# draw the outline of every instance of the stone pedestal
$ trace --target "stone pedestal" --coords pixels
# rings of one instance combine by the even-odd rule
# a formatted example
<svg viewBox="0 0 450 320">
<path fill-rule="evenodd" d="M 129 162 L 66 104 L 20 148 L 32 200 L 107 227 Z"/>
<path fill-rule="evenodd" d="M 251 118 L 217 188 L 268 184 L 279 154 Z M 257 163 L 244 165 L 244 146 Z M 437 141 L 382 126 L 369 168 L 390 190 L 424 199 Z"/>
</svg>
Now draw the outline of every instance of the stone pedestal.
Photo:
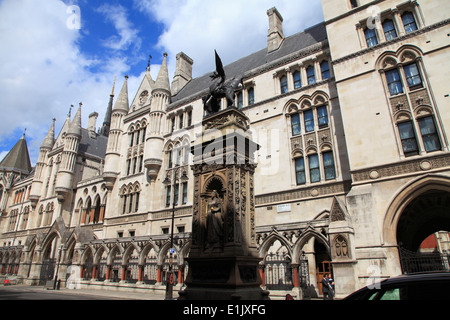
<svg viewBox="0 0 450 320">
<path fill-rule="evenodd" d="M 194 156 L 194 193 L 191 249 L 187 260 L 189 268 L 186 280 L 187 289 L 180 292 L 180 299 L 194 300 L 201 299 L 268 299 L 268 293 L 260 288 L 261 280 L 258 270 L 259 258 L 257 252 L 255 225 L 254 192 L 254 152 L 258 149 L 258 145 L 252 141 L 248 131 L 249 119 L 241 112 L 233 107 L 204 118 L 202 134 L 198 136 L 192 148 Z"/>
</svg>

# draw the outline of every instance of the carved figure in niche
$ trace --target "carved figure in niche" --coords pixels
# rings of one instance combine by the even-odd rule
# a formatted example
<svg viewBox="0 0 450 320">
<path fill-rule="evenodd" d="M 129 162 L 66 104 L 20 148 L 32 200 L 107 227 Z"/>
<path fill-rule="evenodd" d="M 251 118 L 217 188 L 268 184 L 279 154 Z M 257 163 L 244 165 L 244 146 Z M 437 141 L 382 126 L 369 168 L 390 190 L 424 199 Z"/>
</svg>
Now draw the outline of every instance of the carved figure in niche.
<svg viewBox="0 0 450 320">
<path fill-rule="evenodd" d="M 211 250 L 215 247 L 221 247 L 223 240 L 223 209 L 222 200 L 216 190 L 213 190 L 211 197 L 207 204 L 206 232 L 206 241 L 205 248 L 210 248 Z"/>
</svg>

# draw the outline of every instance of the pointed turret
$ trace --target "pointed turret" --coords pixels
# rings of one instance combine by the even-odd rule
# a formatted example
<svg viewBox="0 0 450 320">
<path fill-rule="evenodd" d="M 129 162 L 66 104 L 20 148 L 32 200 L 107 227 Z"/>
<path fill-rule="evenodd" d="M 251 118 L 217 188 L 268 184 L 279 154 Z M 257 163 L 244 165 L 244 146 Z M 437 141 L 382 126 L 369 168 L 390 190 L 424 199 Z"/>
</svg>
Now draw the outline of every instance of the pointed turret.
<svg viewBox="0 0 450 320">
<path fill-rule="evenodd" d="M 32 168 L 31 164 L 28 150 L 25 136 L 25 132 L 22 137 L 18 141 L 8 153 L 0 163 L 0 171 L 18 171 L 22 173 L 28 174 L 31 172 Z"/>
<path fill-rule="evenodd" d="M 128 113 L 129 109 L 128 90 L 127 83 L 128 76 L 126 74 L 124 83 L 117 99 L 113 109 L 113 112 L 120 111 L 126 113 Z"/>
<path fill-rule="evenodd" d="M 53 121 L 49 130 L 41 146 L 41 148 L 52 149 L 55 141 L 55 123 L 56 119 L 54 118 L 53 117 Z"/>
<path fill-rule="evenodd" d="M 120 170 L 119 168 L 120 154 L 120 138 L 123 132 L 123 118 L 128 114 L 129 108 L 128 93 L 127 82 L 128 76 L 125 76 L 125 81 L 114 107 L 112 110 L 112 121 L 108 138 L 108 142 L 105 157 L 105 163 L 103 176 L 106 183 L 106 187 L 110 190 L 112 189 Z"/>
<path fill-rule="evenodd" d="M 150 72 L 150 61 L 149 59 L 148 65 L 146 69 L 145 77 L 148 82 L 152 88 L 153 86 L 154 88 L 155 82 L 152 78 Z"/>
<path fill-rule="evenodd" d="M 164 53 L 164 57 L 163 60 L 157 79 L 155 83 L 154 89 L 153 91 L 161 90 L 165 90 L 166 91 L 170 94 L 170 84 L 168 72 L 167 61 L 167 53 Z"/>
<path fill-rule="evenodd" d="M 66 135 L 64 147 L 62 154 L 62 158 L 57 175 L 55 190 L 59 202 L 64 202 L 73 188 L 73 182 L 75 171 L 79 145 L 81 138 L 81 111 L 82 103 L 80 103 L 77 111 Z"/>
<path fill-rule="evenodd" d="M 37 162 L 35 168 L 32 185 L 29 197 L 32 207 L 34 208 L 38 202 L 41 196 L 41 192 L 43 181 L 43 172 L 47 162 L 47 155 L 52 149 L 55 143 L 55 123 L 56 119 L 54 118 L 45 138 L 41 145 L 39 154 Z M 70 124 L 70 110 L 68 117 Z"/>
<path fill-rule="evenodd" d="M 77 137 L 81 138 L 81 109 L 82 103 L 80 103 L 79 107 L 71 124 L 67 133 L 67 135 L 73 135 Z"/>
<path fill-rule="evenodd" d="M 107 136 L 109 135 L 109 132 L 111 123 L 111 119 L 113 104 L 114 92 L 115 84 L 115 80 L 117 79 L 114 79 L 114 81 L 112 91 L 110 95 L 110 99 L 108 105 L 105 115 L 104 121 L 99 133 L 102 135 Z"/>
<path fill-rule="evenodd" d="M 166 121 L 166 109 L 170 102 L 171 96 L 170 84 L 169 80 L 167 64 L 167 53 L 164 53 L 164 58 L 153 91 L 152 89 L 151 110 L 149 116 L 149 127 L 150 129 L 147 134 L 146 144 L 144 150 L 144 165 L 147 170 L 147 174 L 150 180 L 153 181 L 157 178 L 162 164 L 162 154 L 164 139 L 164 124 Z"/>
</svg>

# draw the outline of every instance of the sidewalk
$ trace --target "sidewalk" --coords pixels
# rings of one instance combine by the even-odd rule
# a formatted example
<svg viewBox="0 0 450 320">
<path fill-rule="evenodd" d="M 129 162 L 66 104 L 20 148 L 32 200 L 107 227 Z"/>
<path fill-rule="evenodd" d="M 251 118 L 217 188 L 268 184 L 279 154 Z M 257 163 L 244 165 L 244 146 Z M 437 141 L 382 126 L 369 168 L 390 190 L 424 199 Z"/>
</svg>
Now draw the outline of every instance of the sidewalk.
<svg viewBox="0 0 450 320">
<path fill-rule="evenodd" d="M 126 291 L 124 290 L 113 290 L 91 289 L 74 289 L 62 288 L 59 290 L 48 289 L 42 286 L 30 286 L 18 285 L 14 287 L 26 288 L 36 292 L 39 291 L 44 291 L 48 293 L 75 295 L 86 296 L 86 297 L 93 296 L 104 297 L 108 299 L 127 300 L 162 300 L 166 299 L 164 294 L 147 293 Z"/>
</svg>

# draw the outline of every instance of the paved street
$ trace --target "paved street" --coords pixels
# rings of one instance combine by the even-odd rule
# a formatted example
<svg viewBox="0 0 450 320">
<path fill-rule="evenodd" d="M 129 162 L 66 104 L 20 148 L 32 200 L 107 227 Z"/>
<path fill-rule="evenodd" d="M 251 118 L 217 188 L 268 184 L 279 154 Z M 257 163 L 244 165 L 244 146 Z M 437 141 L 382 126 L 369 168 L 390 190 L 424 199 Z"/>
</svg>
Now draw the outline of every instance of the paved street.
<svg viewBox="0 0 450 320">
<path fill-rule="evenodd" d="M 87 290 L 79 289 L 71 290 L 66 288 L 59 290 L 48 290 L 44 287 L 36 286 L 10 285 L 12 286 L 0 286 L 0 300 L 163 300 L 165 295 L 153 294 L 146 294 L 121 291 L 99 290 Z"/>
</svg>

